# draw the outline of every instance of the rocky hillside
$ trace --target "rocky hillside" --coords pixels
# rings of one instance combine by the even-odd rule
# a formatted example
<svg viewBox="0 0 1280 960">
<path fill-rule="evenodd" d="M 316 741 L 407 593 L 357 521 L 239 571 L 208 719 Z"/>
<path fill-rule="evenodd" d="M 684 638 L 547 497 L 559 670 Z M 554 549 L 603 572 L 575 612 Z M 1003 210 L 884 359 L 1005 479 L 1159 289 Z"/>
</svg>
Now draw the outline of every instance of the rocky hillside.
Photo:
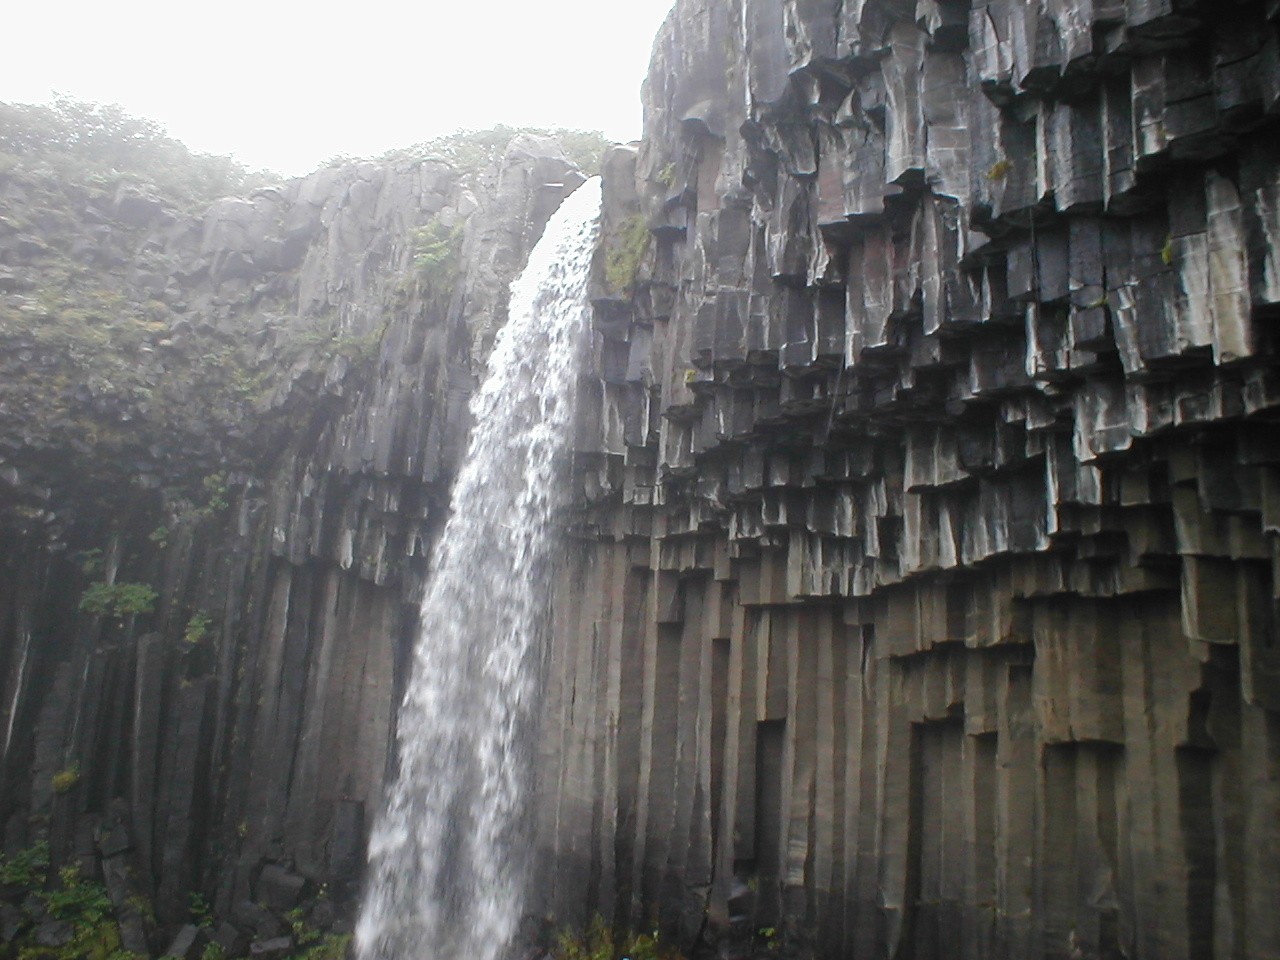
<svg viewBox="0 0 1280 960">
<path fill-rule="evenodd" d="M 104 883 L 127 951 L 158 954 L 181 931 L 186 955 L 200 955 L 209 936 L 229 955 L 266 942 L 266 955 L 318 948 L 319 931 L 342 928 L 362 866 L 365 831 L 385 775 L 398 696 L 397 666 L 412 632 L 427 554 L 447 508 L 449 481 L 467 430 L 467 399 L 506 309 L 507 286 L 562 197 L 584 179 L 555 140 L 511 132 L 493 164 L 466 165 L 422 157 L 329 166 L 305 178 L 202 204 L 161 178 L 97 169 L 64 143 L 7 144 L 0 182 L 0 725 L 5 731 L 1 795 L 6 863 L 80 864 L 82 883 Z M 68 924 L 29 906 L 7 912 L 5 938 L 71 952 L 92 924 Z"/>
</svg>

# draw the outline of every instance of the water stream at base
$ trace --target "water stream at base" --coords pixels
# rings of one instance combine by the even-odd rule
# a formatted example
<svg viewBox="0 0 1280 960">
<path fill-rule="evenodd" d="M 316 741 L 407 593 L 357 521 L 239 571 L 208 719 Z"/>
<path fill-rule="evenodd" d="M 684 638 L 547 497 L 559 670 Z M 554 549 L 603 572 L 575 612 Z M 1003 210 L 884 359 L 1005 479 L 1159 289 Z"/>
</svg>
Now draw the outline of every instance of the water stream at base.
<svg viewBox="0 0 1280 960">
<path fill-rule="evenodd" d="M 541 658 L 539 639 L 546 621 L 549 559 L 557 541 L 552 521 L 567 485 L 556 475 L 570 444 L 578 378 L 588 325 L 587 277 L 598 229 L 600 186 L 594 179 L 579 188 L 550 220 L 522 275 L 512 284 L 509 317 L 490 356 L 488 377 L 471 402 L 474 426 L 452 497 L 452 512 L 435 554 L 434 569 L 423 603 L 411 674 L 398 724 L 399 772 L 370 839 L 368 886 L 355 933 L 359 960 L 497 960 L 512 939 L 522 914 L 529 848 L 522 811 L 531 764 L 530 728 Z"/>
</svg>

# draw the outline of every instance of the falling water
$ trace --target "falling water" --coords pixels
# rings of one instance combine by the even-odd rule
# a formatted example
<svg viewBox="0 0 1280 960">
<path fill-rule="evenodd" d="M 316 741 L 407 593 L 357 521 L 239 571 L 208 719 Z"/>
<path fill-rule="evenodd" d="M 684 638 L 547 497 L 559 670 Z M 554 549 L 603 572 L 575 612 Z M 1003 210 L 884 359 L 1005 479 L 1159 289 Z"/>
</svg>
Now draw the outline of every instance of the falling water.
<svg viewBox="0 0 1280 960">
<path fill-rule="evenodd" d="M 495 960 L 510 943 L 522 913 L 528 845 L 521 814 L 531 767 L 530 723 L 540 664 L 537 639 L 546 614 L 548 560 L 555 541 L 552 521 L 566 484 L 556 475 L 569 443 L 587 314 L 587 274 L 597 234 L 601 187 L 594 179 L 577 190 L 551 219 L 523 274 L 511 286 L 510 320 L 499 335 L 489 361 L 489 376 L 471 403 L 475 427 L 454 489 L 452 513 L 435 556 L 434 571 L 423 604 L 412 673 L 399 718 L 399 773 L 371 838 L 369 882 L 356 933 L 360 960 Z"/>
</svg>

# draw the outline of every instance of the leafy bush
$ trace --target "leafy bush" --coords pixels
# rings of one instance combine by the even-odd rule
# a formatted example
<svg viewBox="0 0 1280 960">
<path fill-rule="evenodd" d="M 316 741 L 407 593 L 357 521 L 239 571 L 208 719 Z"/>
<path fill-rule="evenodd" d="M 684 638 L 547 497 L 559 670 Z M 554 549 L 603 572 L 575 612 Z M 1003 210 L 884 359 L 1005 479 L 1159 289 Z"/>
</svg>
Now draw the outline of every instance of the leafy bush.
<svg viewBox="0 0 1280 960">
<path fill-rule="evenodd" d="M 138 583 L 106 583 L 100 581 L 90 584 L 82 596 L 79 604 L 80 610 L 95 616 L 103 616 L 112 615 L 119 618 L 151 612 L 159 595 L 149 585 Z"/>
<path fill-rule="evenodd" d="M 387 153 L 381 159 L 389 161 L 405 159 L 433 159 L 445 162 L 468 178 L 482 172 L 500 161 L 507 147 L 515 136 L 523 133 L 557 138 L 565 152 L 566 157 L 585 173 L 593 175 L 599 172 L 601 156 L 611 142 L 600 131 L 585 131 L 560 128 L 517 128 L 501 124 L 484 130 L 464 130 Z"/>
<path fill-rule="evenodd" d="M 414 254 L 414 264 L 420 278 L 435 287 L 443 289 L 448 286 L 456 273 L 463 235 L 463 225 L 461 221 L 450 228 L 437 219 L 426 224 L 413 232 Z"/>
<path fill-rule="evenodd" d="M 197 926 L 206 928 L 213 927 L 214 919 L 211 907 L 207 899 L 201 893 L 192 891 L 188 895 L 188 910 L 191 921 Z"/>
<path fill-rule="evenodd" d="M 184 642 L 193 646 L 208 638 L 212 631 L 212 619 L 202 610 L 193 614 L 185 627 L 183 637 Z"/>
<path fill-rule="evenodd" d="M 16 853 L 9 857 L 0 856 L 0 884 L 29 890 L 42 886 L 50 865 L 50 851 L 47 841 L 41 841 L 31 847 Z"/>
<path fill-rule="evenodd" d="M 305 908 L 299 907 L 288 912 L 285 917 L 289 922 L 295 943 L 298 948 L 291 956 L 291 960 L 343 960 L 352 936 L 327 933 L 322 933 L 307 921 Z M 323 888 L 320 896 L 325 897 Z"/>
<path fill-rule="evenodd" d="M 204 509 L 209 516 L 226 510 L 229 505 L 229 487 L 226 474 L 221 471 L 203 478 L 202 487 L 208 497 Z"/>
<path fill-rule="evenodd" d="M 100 572 L 103 565 L 103 561 L 102 550 L 95 548 L 78 553 L 76 556 L 83 572 L 87 576 L 91 576 Z"/>
<path fill-rule="evenodd" d="M 85 102 L 59 95 L 49 104 L 0 104 L 0 157 L 7 160 L 0 170 L 46 165 L 64 177 L 81 180 L 97 177 L 108 184 L 112 181 L 132 180 L 152 183 L 175 202 L 197 205 L 250 188 L 272 178 L 262 174 L 251 174 L 233 158 L 193 153 L 155 122 L 130 115 L 120 105 Z"/>
<path fill-rule="evenodd" d="M 79 866 L 68 866 L 59 871 L 59 884 L 54 889 L 36 893 L 51 917 L 68 922 L 72 928 L 72 939 L 62 947 L 46 948 L 35 945 L 24 945 L 19 952 L 20 960 L 125 960 L 133 960 L 134 955 L 122 949 L 119 928 L 114 919 L 110 899 L 103 884 L 82 877 Z"/>
<path fill-rule="evenodd" d="M 682 954 L 673 948 L 661 945 L 657 932 L 620 937 L 597 915 L 584 931 L 565 930 L 559 933 L 552 951 L 555 960 L 639 960 L 682 960 Z"/>
</svg>

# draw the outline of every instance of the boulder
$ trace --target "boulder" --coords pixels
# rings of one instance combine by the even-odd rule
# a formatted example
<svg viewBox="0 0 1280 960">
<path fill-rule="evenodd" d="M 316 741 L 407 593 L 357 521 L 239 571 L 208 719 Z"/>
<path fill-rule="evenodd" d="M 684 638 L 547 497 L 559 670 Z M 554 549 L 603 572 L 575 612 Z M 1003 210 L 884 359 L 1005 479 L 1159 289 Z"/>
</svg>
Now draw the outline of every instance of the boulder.
<svg viewBox="0 0 1280 960">
<path fill-rule="evenodd" d="M 236 903 L 232 911 L 232 920 L 236 926 L 253 931 L 259 938 L 270 939 L 277 937 L 285 931 L 284 925 L 268 910 L 253 901 L 245 900 Z"/>
<path fill-rule="evenodd" d="M 165 957 L 175 957 L 184 960 L 197 960 L 202 955 L 204 947 L 209 941 L 208 933 L 204 928 L 189 924 L 182 927 L 163 955 Z"/>
<path fill-rule="evenodd" d="M 296 907 L 301 901 L 306 879 L 278 864 L 269 864 L 264 867 L 259 876 L 256 888 L 256 900 L 264 906 L 283 914 Z"/>
<path fill-rule="evenodd" d="M 36 942 L 42 947 L 57 948 L 65 946 L 74 936 L 74 928 L 70 921 L 64 920 L 48 920 L 36 926 L 35 935 Z"/>
<path fill-rule="evenodd" d="M 159 218 L 165 207 L 164 202 L 158 197 L 136 186 L 122 183 L 117 192 L 112 205 L 112 213 L 117 220 L 129 226 L 139 227 L 144 226 Z"/>
<path fill-rule="evenodd" d="M 289 937 L 278 937 L 267 940 L 260 940 L 252 942 L 249 949 L 249 956 L 255 960 L 279 960 L 289 955 L 293 947 L 293 940 Z"/>
</svg>

